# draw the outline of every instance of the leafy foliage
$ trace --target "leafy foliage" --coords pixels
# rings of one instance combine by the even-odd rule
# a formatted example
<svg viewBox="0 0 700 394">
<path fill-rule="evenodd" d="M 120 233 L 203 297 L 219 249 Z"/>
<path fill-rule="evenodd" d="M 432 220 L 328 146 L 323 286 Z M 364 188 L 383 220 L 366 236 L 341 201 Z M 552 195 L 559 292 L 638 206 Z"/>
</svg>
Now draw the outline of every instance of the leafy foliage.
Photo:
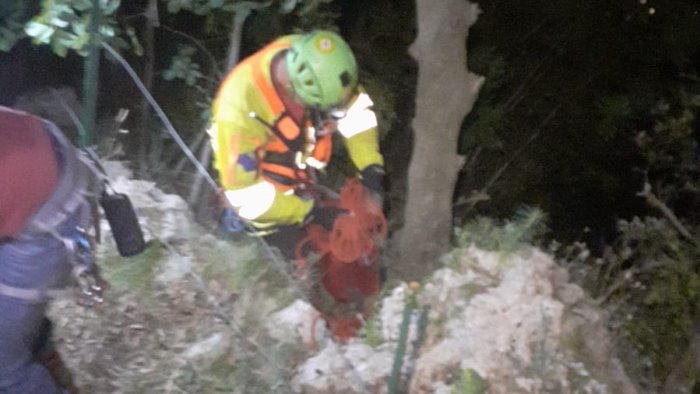
<svg viewBox="0 0 700 394">
<path fill-rule="evenodd" d="M 674 370 L 682 367 L 683 360 L 693 359 L 689 345 L 694 333 L 693 325 L 700 315 L 700 245 L 697 241 L 699 196 L 697 155 L 698 149 L 695 133 L 698 96 L 683 89 L 652 106 L 649 112 L 654 122 L 637 133 L 635 140 L 644 160 L 638 168 L 646 174 L 645 196 L 660 217 L 650 215 L 618 221 L 616 239 L 605 247 L 600 257 L 591 256 L 584 244 L 573 244 L 559 251 L 576 280 L 584 285 L 604 305 L 615 315 L 620 332 L 630 344 L 630 353 L 637 355 L 628 359 L 631 369 L 636 369 L 639 376 L 652 377 L 647 384 L 653 390 L 664 384 Z"/>
<path fill-rule="evenodd" d="M 213 47 L 208 47 L 203 44 L 204 40 L 219 39 L 221 32 L 230 32 L 233 28 L 234 20 L 242 16 L 248 16 L 251 11 L 256 10 L 255 17 L 251 20 L 273 18 L 289 14 L 294 14 L 306 18 L 313 18 L 320 4 L 327 3 L 331 0 L 302 1 L 304 0 L 264 1 L 214 0 L 163 0 L 166 5 L 167 12 L 171 14 L 191 13 L 201 20 L 203 28 L 199 31 L 197 36 L 181 35 L 188 37 L 190 42 L 184 43 L 177 42 L 177 55 L 173 56 L 169 66 L 162 74 L 164 79 L 170 81 L 184 81 L 188 88 L 197 90 L 195 104 L 202 109 L 202 117 L 208 119 L 212 97 L 222 76 L 218 66 L 223 60 L 213 54 L 218 52 L 219 48 Z M 208 71 L 200 64 L 205 51 L 209 58 L 215 60 L 217 64 L 212 64 Z M 266 24 L 267 32 L 262 40 L 260 46 L 273 38 L 269 33 L 270 24 Z M 197 42 L 197 46 L 191 46 L 191 42 Z"/>
<path fill-rule="evenodd" d="M 14 46 L 17 41 L 24 37 L 23 27 L 25 8 L 26 6 L 23 1 L 18 0 L 16 1 L 5 1 L 0 4 L 0 52 L 7 52 Z"/>
<path fill-rule="evenodd" d="M 700 309 L 700 248 L 695 244 L 682 239 L 666 220 L 649 217 L 643 219 L 637 218 L 630 221 L 619 221 L 620 237 L 601 260 L 588 258 L 578 265 L 586 270 L 583 277 L 585 285 L 607 308 L 616 313 L 621 332 L 633 346 L 640 359 L 648 361 L 630 369 L 641 370 L 640 374 L 652 376 L 656 382 L 663 382 L 677 365 L 678 361 L 688 349 L 692 334 L 693 320 Z"/>
<path fill-rule="evenodd" d="M 193 62 L 191 57 L 197 49 L 191 46 L 184 45 L 179 48 L 178 55 L 173 57 L 172 62 L 169 68 L 163 72 L 163 78 L 170 81 L 177 79 L 183 79 L 188 86 L 195 86 L 204 75 L 202 74 L 200 65 Z"/>
<path fill-rule="evenodd" d="M 699 217 L 695 212 L 700 200 L 700 173 L 698 143 L 696 135 L 697 114 L 700 109 L 700 93 L 691 94 L 685 91 L 680 91 L 674 104 L 667 102 L 658 103 L 653 109 L 652 114 L 656 120 L 653 128 L 640 131 L 636 137 L 636 141 L 645 159 L 645 171 L 655 194 L 674 210 L 678 210 L 682 216 L 686 216 L 695 223 Z"/>
<path fill-rule="evenodd" d="M 87 55 L 87 47 L 91 40 L 90 31 L 92 4 L 92 0 L 44 0 L 41 12 L 25 25 L 25 33 L 32 38 L 33 43 L 50 45 L 52 49 L 58 56 L 65 57 L 70 49 L 84 56 Z M 116 21 L 115 16 L 120 4 L 120 0 L 100 0 L 99 4 L 101 16 L 99 30 L 99 36 L 104 39 L 114 39 L 119 47 L 125 47 L 127 42 L 117 36 L 121 31 Z M 134 37 L 133 29 L 128 29 L 124 32 L 129 36 Z"/>
<path fill-rule="evenodd" d="M 543 211 L 537 208 L 526 207 L 519 210 L 510 221 L 503 223 L 489 217 L 479 217 L 465 224 L 461 229 L 457 230 L 455 237 L 458 246 L 465 247 L 473 244 L 478 247 L 485 250 L 504 252 L 513 252 L 527 248 L 538 242 L 547 231 L 546 222 L 546 216 Z"/>
<path fill-rule="evenodd" d="M 221 0 L 163 0 L 166 4 L 168 13 L 177 13 L 183 11 L 189 11 L 200 16 L 206 16 L 218 11 L 232 12 L 236 12 L 251 5 L 254 5 L 266 7 L 270 5 L 273 1 L 257 1 L 259 2 L 251 1 Z M 285 1 L 280 8 L 283 11 L 289 12 L 293 10 L 296 5 L 297 1 Z"/>
</svg>

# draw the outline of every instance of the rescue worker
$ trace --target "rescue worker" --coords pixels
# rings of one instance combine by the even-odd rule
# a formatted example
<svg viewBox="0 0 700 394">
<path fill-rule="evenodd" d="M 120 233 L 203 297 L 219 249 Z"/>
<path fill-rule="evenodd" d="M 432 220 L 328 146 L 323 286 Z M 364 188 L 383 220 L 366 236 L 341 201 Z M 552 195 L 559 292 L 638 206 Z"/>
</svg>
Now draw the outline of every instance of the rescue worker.
<svg viewBox="0 0 700 394">
<path fill-rule="evenodd" d="M 54 348 L 51 339 L 51 324 L 44 314 L 52 292 L 70 283 L 72 274 L 79 268 L 73 254 L 78 250 L 78 243 L 88 242 L 84 232 L 90 221 L 90 208 L 85 196 L 90 173 L 78 164 L 78 152 L 52 123 L 31 115 L 0 106 L 0 393 L 31 394 L 76 393 L 71 378 Z"/>
<path fill-rule="evenodd" d="M 304 226 L 313 222 L 330 229 L 340 210 L 322 205 L 312 196 L 316 172 L 324 169 L 331 158 L 333 134 L 338 131 L 363 184 L 381 205 L 383 168 L 383 158 L 379 150 L 377 120 L 370 97 L 358 83 L 357 63 L 348 44 L 336 33 L 320 30 L 301 35 L 290 35 L 279 38 L 245 59 L 228 74 L 220 87 L 213 106 L 213 125 L 210 131 L 214 153 L 215 167 L 218 171 L 225 198 L 241 218 L 263 233 L 268 243 L 279 248 L 286 258 L 291 259 L 298 240 L 304 236 Z"/>
</svg>

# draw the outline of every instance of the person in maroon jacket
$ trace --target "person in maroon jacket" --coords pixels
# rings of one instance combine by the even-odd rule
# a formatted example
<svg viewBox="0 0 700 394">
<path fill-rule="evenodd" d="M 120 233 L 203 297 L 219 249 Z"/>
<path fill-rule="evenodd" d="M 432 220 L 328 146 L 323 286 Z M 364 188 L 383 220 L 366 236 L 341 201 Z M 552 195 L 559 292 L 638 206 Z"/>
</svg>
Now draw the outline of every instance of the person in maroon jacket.
<svg viewBox="0 0 700 394">
<path fill-rule="evenodd" d="M 51 324 L 44 314 L 53 291 L 66 287 L 80 262 L 76 255 L 80 243 L 85 241 L 85 230 L 90 225 L 90 206 L 84 194 L 91 174 L 78 162 L 79 151 L 68 142 L 55 125 L 43 119 L 0 106 L 0 393 L 44 394 L 77 392 L 51 343 Z"/>
</svg>

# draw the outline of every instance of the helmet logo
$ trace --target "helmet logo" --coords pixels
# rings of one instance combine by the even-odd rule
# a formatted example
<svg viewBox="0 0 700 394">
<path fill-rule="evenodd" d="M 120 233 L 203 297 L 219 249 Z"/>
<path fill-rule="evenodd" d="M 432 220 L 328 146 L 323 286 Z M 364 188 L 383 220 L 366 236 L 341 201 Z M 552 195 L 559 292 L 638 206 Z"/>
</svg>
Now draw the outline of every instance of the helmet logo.
<svg viewBox="0 0 700 394">
<path fill-rule="evenodd" d="M 316 39 L 315 45 L 318 50 L 323 54 L 327 54 L 331 53 L 334 49 L 334 44 L 333 40 L 329 37 L 325 36 L 321 36 Z"/>
</svg>

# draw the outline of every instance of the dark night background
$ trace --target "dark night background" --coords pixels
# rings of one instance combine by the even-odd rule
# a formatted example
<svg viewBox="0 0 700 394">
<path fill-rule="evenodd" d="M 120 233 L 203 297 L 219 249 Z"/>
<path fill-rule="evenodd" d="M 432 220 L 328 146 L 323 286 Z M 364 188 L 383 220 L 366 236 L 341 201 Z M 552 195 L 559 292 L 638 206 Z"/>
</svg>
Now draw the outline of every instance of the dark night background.
<svg viewBox="0 0 700 394">
<path fill-rule="evenodd" d="M 635 143 L 635 133 L 653 126 L 649 110 L 660 100 L 677 100 L 676 91 L 696 89 L 698 82 L 681 77 L 696 74 L 700 56 L 696 34 L 700 19 L 693 1 L 657 1 L 654 15 L 649 14 L 650 5 L 634 1 L 609 2 L 541 1 L 480 1 L 481 14 L 469 35 L 469 69 L 488 78 L 473 112 L 465 120 L 459 150 L 471 158 L 478 150 L 477 159 L 464 167 L 455 194 L 455 201 L 482 187 L 500 165 L 513 158 L 513 162 L 490 190 L 491 200 L 472 209 L 457 203 L 454 216 L 459 223 L 477 214 L 507 217 L 521 205 L 541 206 L 550 216 L 550 226 L 557 237 L 569 240 L 580 238 L 587 227 L 594 231 L 585 235 L 595 248 L 613 236 L 616 219 L 646 213 L 645 202 L 635 195 L 643 185 L 645 163 Z M 406 51 L 416 34 L 412 1 L 336 1 L 320 7 L 322 16 L 305 23 L 302 17 L 265 12 L 253 13 L 245 25 L 241 55 L 249 54 L 274 37 L 314 23 L 334 23 L 355 49 L 364 79 L 371 81 L 370 87 L 381 85 L 380 94 L 391 93 L 383 109 L 393 114 L 383 126 L 382 149 L 387 157 L 388 177 L 387 186 L 399 193 L 405 189 L 403 178 L 411 146 L 411 125 L 417 68 Z M 46 46 L 34 46 L 26 39 L 19 42 L 10 53 L 0 53 L 0 104 L 12 105 L 21 94 L 49 86 L 70 86 L 81 96 L 82 58 L 74 54 L 58 59 Z M 171 31 L 156 28 L 155 93 L 164 108 L 170 108 L 185 137 L 196 130 L 196 113 L 186 103 L 193 98 L 180 86 L 157 76 L 167 67 L 180 41 Z M 102 58 L 99 101 L 100 115 L 107 116 L 122 106 L 133 106 L 136 90 L 118 66 Z M 228 37 L 219 20 L 213 30 L 203 18 L 185 12 L 172 16 L 161 9 L 160 22 L 165 26 L 197 37 L 216 55 L 223 59 Z M 145 1 L 123 1 L 118 15 L 134 25 Z M 677 208 L 693 216 L 693 197 L 676 195 Z M 522 151 L 517 149 L 535 133 L 537 138 Z M 129 59 L 137 69 L 144 59 L 131 55 Z M 541 124 L 556 107 L 556 112 L 545 124 Z M 38 9 L 37 1 L 26 13 Z"/>
</svg>

